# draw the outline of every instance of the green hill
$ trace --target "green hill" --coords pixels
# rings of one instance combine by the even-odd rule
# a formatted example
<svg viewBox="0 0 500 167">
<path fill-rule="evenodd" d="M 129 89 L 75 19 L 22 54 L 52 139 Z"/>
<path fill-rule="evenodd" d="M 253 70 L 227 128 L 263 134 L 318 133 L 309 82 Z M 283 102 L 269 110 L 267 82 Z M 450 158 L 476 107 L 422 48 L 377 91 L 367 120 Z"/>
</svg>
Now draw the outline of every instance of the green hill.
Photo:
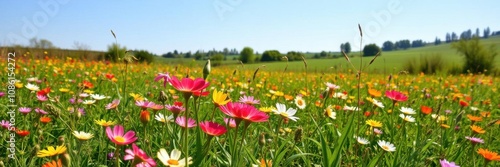
<svg viewBox="0 0 500 167">
<path fill-rule="evenodd" d="M 456 50 L 452 48 L 450 43 L 443 43 L 439 45 L 429 45 L 417 48 L 412 48 L 405 50 L 392 51 L 384 52 L 367 68 L 363 71 L 382 73 L 396 73 L 404 70 L 403 65 L 409 61 L 416 60 L 420 60 L 420 56 L 432 56 L 439 55 L 443 58 L 445 67 L 448 68 L 452 66 L 461 66 L 463 62 L 463 56 L 459 55 Z M 331 72 L 346 71 L 353 68 L 342 56 L 341 58 L 331 59 L 307 59 L 308 69 L 309 72 Z M 275 70 L 280 71 L 284 70 L 288 63 L 287 71 L 304 71 L 304 65 L 302 61 L 295 61 L 293 62 L 279 62 L 250 64 L 246 65 L 246 68 L 251 69 L 255 69 L 263 65 L 267 66 L 263 70 Z M 500 36 L 494 36 L 487 39 L 481 39 L 480 41 L 482 45 L 490 45 L 494 43 L 497 53 L 500 53 Z M 358 69 L 360 60 L 359 53 L 350 53 L 351 61 Z M 363 57 L 364 64 L 370 62 L 373 57 Z M 495 60 L 496 66 L 500 66 L 500 57 L 496 57 Z"/>
</svg>

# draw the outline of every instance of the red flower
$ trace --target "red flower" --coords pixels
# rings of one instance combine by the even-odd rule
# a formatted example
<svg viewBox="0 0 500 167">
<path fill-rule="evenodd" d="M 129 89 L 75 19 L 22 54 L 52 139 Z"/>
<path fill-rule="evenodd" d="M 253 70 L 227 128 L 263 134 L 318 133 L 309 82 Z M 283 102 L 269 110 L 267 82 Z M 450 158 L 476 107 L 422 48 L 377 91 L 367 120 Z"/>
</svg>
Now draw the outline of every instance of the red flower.
<svg viewBox="0 0 500 167">
<path fill-rule="evenodd" d="M 43 116 L 41 117 L 40 118 L 40 122 L 41 122 L 45 124 L 50 123 L 51 122 L 51 118 L 49 117 Z"/>
<path fill-rule="evenodd" d="M 268 121 L 269 116 L 265 113 L 260 111 L 253 106 L 244 103 L 230 102 L 225 105 L 219 107 L 220 110 L 227 115 L 235 119 L 237 125 L 243 120 L 250 123 L 251 122 L 263 122 Z"/>
<path fill-rule="evenodd" d="M 465 101 L 461 100 L 460 99 L 459 104 L 461 107 L 465 107 L 469 106 L 469 103 Z"/>
<path fill-rule="evenodd" d="M 145 110 L 144 110 L 140 112 L 140 120 L 143 124 L 147 124 L 150 120 L 150 115 L 149 111 Z"/>
<path fill-rule="evenodd" d="M 37 95 L 42 96 L 47 96 L 48 92 L 49 94 L 51 89 L 49 88 L 51 87 L 46 87 L 48 88 L 45 88 L 41 90 L 40 89 L 37 93 Z"/>
<path fill-rule="evenodd" d="M 107 73 L 106 75 L 105 73 L 105 77 L 110 80 L 114 78 L 115 76 L 112 74 Z"/>
<path fill-rule="evenodd" d="M 225 132 L 226 134 L 227 129 L 223 126 L 219 124 L 213 122 L 207 121 L 203 121 L 205 122 L 201 122 L 200 125 L 201 129 L 206 133 L 211 136 L 219 136 L 224 134 Z"/>
<path fill-rule="evenodd" d="M 84 80 L 82 83 L 83 87 L 86 89 L 90 89 L 94 87 L 94 86 L 91 82 Z"/>
<path fill-rule="evenodd" d="M 182 78 L 182 80 L 180 80 L 176 77 L 174 76 L 173 75 L 169 81 L 173 87 L 179 91 L 186 93 L 191 93 L 203 90 L 204 89 L 209 86 L 209 83 L 203 79 L 201 78 L 192 79 L 188 78 Z"/>
<path fill-rule="evenodd" d="M 204 97 L 208 96 L 210 92 L 205 90 L 206 91 L 199 91 L 193 92 L 193 95 L 199 97 Z"/>
<path fill-rule="evenodd" d="M 364 111 L 364 116 L 369 117 L 371 114 L 371 112 L 367 111 L 365 113 Z"/>
<path fill-rule="evenodd" d="M 386 91 L 385 94 L 389 99 L 393 100 L 393 102 L 403 102 L 408 100 L 408 97 L 400 92 L 392 90 L 390 91 Z"/>
<path fill-rule="evenodd" d="M 31 133 L 27 130 L 16 130 L 16 134 L 22 137 L 24 137 L 30 134 Z"/>
<path fill-rule="evenodd" d="M 421 112 L 427 115 L 431 113 L 432 112 L 432 108 L 427 106 L 421 106 Z"/>
</svg>

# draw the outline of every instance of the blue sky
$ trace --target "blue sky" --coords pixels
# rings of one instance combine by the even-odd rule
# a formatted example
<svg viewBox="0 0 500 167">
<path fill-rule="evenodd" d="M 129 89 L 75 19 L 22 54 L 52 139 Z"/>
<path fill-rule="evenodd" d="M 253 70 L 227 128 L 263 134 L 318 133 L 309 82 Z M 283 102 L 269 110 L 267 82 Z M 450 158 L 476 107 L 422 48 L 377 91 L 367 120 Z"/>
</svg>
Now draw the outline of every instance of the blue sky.
<svg viewBox="0 0 500 167">
<path fill-rule="evenodd" d="M 338 51 L 341 43 L 350 42 L 354 50 L 359 50 L 359 35 L 357 25 L 361 24 L 364 31 L 363 44 L 374 43 L 380 45 L 387 40 L 395 41 L 402 39 L 433 41 L 436 36 L 444 40 L 446 32 L 455 32 L 459 35 L 463 30 L 479 28 L 482 34 L 484 28 L 488 27 L 493 31 L 499 31 L 500 1 L 494 0 L 477 1 L 459 0 L 445 0 L 441 1 L 429 0 L 414 1 L 410 0 L 369 0 L 364 2 L 347 0 L 322 0 L 310 1 L 286 0 L 208 0 L 192 2 L 180 0 L 168 0 L 134 1 L 130 0 L 116 1 L 39 0 L 30 2 L 13 0 L 0 1 L 0 45 L 5 46 L 15 44 L 28 45 L 28 39 L 35 37 L 50 40 L 56 47 L 73 49 L 75 42 L 86 44 L 93 50 L 105 51 L 115 41 L 109 30 L 115 31 L 119 43 L 130 49 L 144 49 L 156 54 L 163 54 L 176 49 L 180 52 L 229 48 L 241 49 L 247 45 L 259 52 L 275 49 L 281 52 L 294 51 L 310 52 L 331 51 Z"/>
</svg>

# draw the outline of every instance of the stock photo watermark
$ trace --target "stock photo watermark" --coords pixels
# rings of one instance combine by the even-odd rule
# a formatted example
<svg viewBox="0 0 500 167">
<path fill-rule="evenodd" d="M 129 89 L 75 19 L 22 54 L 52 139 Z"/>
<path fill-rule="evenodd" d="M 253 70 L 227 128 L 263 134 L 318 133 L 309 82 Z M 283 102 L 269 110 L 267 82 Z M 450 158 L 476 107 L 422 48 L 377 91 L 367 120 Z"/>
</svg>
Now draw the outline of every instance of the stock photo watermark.
<svg viewBox="0 0 500 167">
<path fill-rule="evenodd" d="M 235 10 L 236 7 L 240 5 L 243 1 L 244 0 L 216 0 L 213 2 L 213 6 L 220 20 L 223 21 L 227 12 L 231 12 Z"/>
<path fill-rule="evenodd" d="M 22 25 L 17 33 L 12 32 L 8 33 L 6 38 L 8 43 L 16 43 L 22 41 L 27 41 L 29 38 L 34 37 L 38 34 L 39 29 L 45 27 L 49 23 L 50 19 L 56 16 L 59 11 L 61 6 L 66 4 L 71 0 L 40 0 L 38 3 L 40 9 L 34 13 L 31 17 L 22 17 Z"/>
<path fill-rule="evenodd" d="M 361 24 L 363 28 L 363 33 L 367 35 L 362 39 L 367 42 L 365 43 L 370 43 L 370 40 L 379 36 L 382 31 L 382 29 L 390 25 L 391 21 L 392 23 L 393 16 L 400 14 L 402 12 L 400 0 L 391 0 L 386 4 L 386 8 L 376 11 L 372 12 L 371 17 L 372 15 L 372 20 L 366 23 L 361 23 Z M 359 31 L 355 31 L 353 36 L 354 40 L 352 41 L 360 41 Z M 358 43 L 353 43 L 355 48 L 356 47 L 363 47 L 356 44 Z"/>
<path fill-rule="evenodd" d="M 16 141 L 15 139 L 16 135 L 15 131 L 16 131 L 15 125 L 16 121 L 15 116 L 16 116 L 16 112 L 15 112 L 17 108 L 16 101 L 16 86 L 15 88 L 16 76 L 15 72 L 16 64 L 15 60 L 16 55 L 15 52 L 13 53 L 8 53 L 7 58 L 7 79 L 8 77 L 7 84 L 7 91 L 8 105 L 7 103 L 8 111 L 9 125 L 8 129 L 10 133 L 9 134 L 9 140 L 7 141 L 8 145 L 7 149 L 8 153 L 8 157 L 13 159 L 15 158 L 16 146 Z"/>
</svg>

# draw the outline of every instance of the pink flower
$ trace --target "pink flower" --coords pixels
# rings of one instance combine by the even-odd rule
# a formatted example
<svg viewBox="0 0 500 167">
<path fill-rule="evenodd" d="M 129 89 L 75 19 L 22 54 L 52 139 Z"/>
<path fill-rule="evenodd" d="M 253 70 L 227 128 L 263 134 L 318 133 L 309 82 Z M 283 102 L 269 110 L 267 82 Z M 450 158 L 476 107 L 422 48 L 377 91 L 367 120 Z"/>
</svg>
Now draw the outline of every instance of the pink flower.
<svg viewBox="0 0 500 167">
<path fill-rule="evenodd" d="M 131 149 L 127 149 L 124 151 L 128 154 L 124 156 L 124 160 L 133 160 L 134 163 L 138 163 L 136 164 L 132 164 L 132 166 L 136 166 L 153 167 L 157 165 L 155 161 L 150 157 L 148 157 L 146 153 L 138 147 L 137 146 L 134 142 L 132 145 L 132 151 Z"/>
<path fill-rule="evenodd" d="M 236 123 L 234 119 L 228 118 L 224 118 L 224 122 L 225 122 L 227 126 L 228 124 L 230 128 L 236 128 Z"/>
<path fill-rule="evenodd" d="M 6 129 L 9 129 L 10 125 L 10 122 L 6 120 L 2 120 L 0 123 L 1 126 Z"/>
<path fill-rule="evenodd" d="M 106 128 L 106 133 L 109 139 L 114 143 L 118 145 L 127 145 L 132 143 L 136 141 L 137 139 L 137 137 L 135 137 L 135 132 L 133 131 L 129 131 L 124 134 L 124 130 L 123 126 L 119 125 L 115 125 L 117 126 L 114 126 L 113 130 L 109 127 Z"/>
<path fill-rule="evenodd" d="M 408 97 L 400 92 L 392 90 L 390 91 L 386 91 L 385 94 L 389 99 L 393 100 L 393 102 L 403 102 L 408 100 Z"/>
<path fill-rule="evenodd" d="M 3 97 L 5 94 L 5 92 L 0 92 L 0 97 Z"/>
<path fill-rule="evenodd" d="M 211 136 L 219 136 L 224 134 L 225 132 L 226 134 L 227 129 L 223 126 L 219 124 L 213 122 L 207 121 L 205 121 L 200 123 L 200 128 L 206 133 Z"/>
<path fill-rule="evenodd" d="M 120 104 L 120 100 L 118 99 L 113 100 L 111 103 L 110 103 L 106 105 L 106 109 L 108 110 L 118 108 L 116 107 Z M 136 103 L 137 105 L 137 102 Z"/>
<path fill-rule="evenodd" d="M 136 101 L 135 105 L 136 103 L 136 107 L 137 106 L 141 107 L 143 110 L 147 110 L 146 109 L 151 107 L 152 105 L 156 105 L 155 104 L 154 102 L 144 101 Z"/>
<path fill-rule="evenodd" d="M 268 120 L 269 116 L 265 113 L 260 111 L 251 105 L 246 104 L 242 103 L 230 102 L 223 106 L 220 106 L 219 109 L 225 114 L 235 119 L 236 123 L 236 125 L 238 125 L 240 121 L 244 120 L 246 122 L 264 122 Z"/>
<path fill-rule="evenodd" d="M 25 115 L 26 115 L 31 112 L 32 109 L 27 107 L 20 107 L 19 110 L 19 112 Z"/>
<path fill-rule="evenodd" d="M 244 96 L 239 98 L 239 102 L 248 104 L 252 105 L 256 104 L 260 104 L 260 101 L 256 99 L 255 100 L 253 96 L 245 96 L 247 95 Z"/>
<path fill-rule="evenodd" d="M 192 79 L 188 78 L 182 78 L 182 80 L 179 80 L 177 77 L 173 76 L 172 76 L 170 80 L 169 80 L 171 85 L 176 89 L 179 91 L 186 93 L 191 93 L 203 90 L 204 89 L 209 86 L 209 83 L 203 79 L 201 78 Z"/>
<path fill-rule="evenodd" d="M 162 79 L 164 80 L 163 84 L 165 88 L 168 81 L 169 83 L 171 78 L 169 74 L 170 73 L 163 74 L 165 73 L 158 73 L 154 80 L 156 82 Z"/>
<path fill-rule="evenodd" d="M 449 162 L 445 159 L 441 160 L 440 161 L 441 167 L 461 167 L 457 165 L 453 162 Z"/>
<path fill-rule="evenodd" d="M 38 102 L 39 101 L 44 102 L 48 100 L 48 97 L 44 95 L 37 95 Z"/>
<path fill-rule="evenodd" d="M 480 138 L 475 137 L 471 137 L 467 136 L 465 138 L 472 142 L 472 144 L 475 144 L 482 143 L 480 144 L 484 143 L 484 140 Z"/>
<path fill-rule="evenodd" d="M 159 104 L 152 104 L 154 105 L 150 105 L 149 108 L 151 108 L 151 109 L 156 111 L 161 110 L 165 107 L 164 106 Z"/>
<path fill-rule="evenodd" d="M 177 115 L 182 112 L 186 110 L 185 109 L 182 105 L 183 104 L 179 105 L 176 104 L 172 105 L 165 105 L 165 108 L 171 112 L 175 115 Z"/>
<path fill-rule="evenodd" d="M 177 117 L 175 121 L 178 125 L 184 128 L 191 128 L 196 126 L 195 120 L 194 120 L 190 118 L 188 118 L 188 123 L 186 127 L 186 118 L 183 116 L 179 116 L 181 117 Z"/>
<path fill-rule="evenodd" d="M 48 114 L 49 113 L 43 110 L 44 109 L 37 108 L 36 107 L 35 112 L 39 114 L 44 115 Z"/>
</svg>

